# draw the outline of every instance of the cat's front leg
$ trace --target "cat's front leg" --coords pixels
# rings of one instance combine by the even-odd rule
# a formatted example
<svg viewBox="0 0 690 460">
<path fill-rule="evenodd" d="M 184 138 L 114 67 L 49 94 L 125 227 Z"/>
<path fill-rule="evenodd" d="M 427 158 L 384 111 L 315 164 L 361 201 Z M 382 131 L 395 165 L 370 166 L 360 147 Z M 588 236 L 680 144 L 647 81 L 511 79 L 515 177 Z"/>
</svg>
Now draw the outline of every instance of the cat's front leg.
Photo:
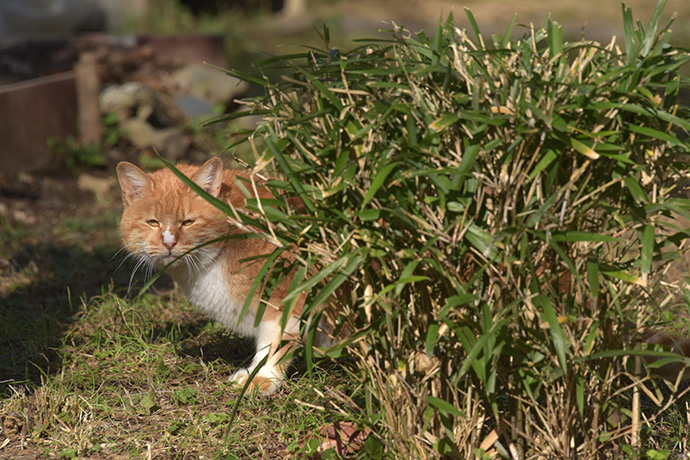
<svg viewBox="0 0 690 460">
<path fill-rule="evenodd" d="M 285 377 L 285 373 L 291 361 L 284 356 L 295 349 L 299 340 L 298 321 L 291 317 L 286 328 L 283 333 L 278 322 L 272 321 L 262 322 L 257 331 L 256 342 L 256 352 L 249 367 L 240 369 L 231 376 L 230 380 L 241 386 L 246 385 L 252 373 L 260 366 L 259 370 L 249 384 L 248 392 L 257 391 L 262 394 L 270 394 L 275 392 L 281 385 Z"/>
</svg>

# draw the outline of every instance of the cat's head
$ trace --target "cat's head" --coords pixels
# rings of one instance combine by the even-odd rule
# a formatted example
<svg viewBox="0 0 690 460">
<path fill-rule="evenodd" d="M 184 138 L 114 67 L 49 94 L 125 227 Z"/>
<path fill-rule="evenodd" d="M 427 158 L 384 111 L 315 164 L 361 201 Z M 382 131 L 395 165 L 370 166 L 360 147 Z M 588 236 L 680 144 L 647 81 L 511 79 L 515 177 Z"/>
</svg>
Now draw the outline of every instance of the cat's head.
<svg viewBox="0 0 690 460">
<path fill-rule="evenodd" d="M 223 213 L 199 196 L 167 168 L 148 174 L 131 163 L 122 162 L 117 165 L 117 173 L 123 196 L 124 210 L 120 227 L 125 248 L 143 264 L 150 269 L 162 267 L 184 255 L 174 266 L 184 263 L 191 269 L 199 269 L 216 256 L 222 243 L 205 244 L 228 233 L 228 223 Z M 212 196 L 219 197 L 222 189 L 223 171 L 222 161 L 218 158 L 213 158 L 201 166 L 178 165 L 179 170 Z"/>
</svg>

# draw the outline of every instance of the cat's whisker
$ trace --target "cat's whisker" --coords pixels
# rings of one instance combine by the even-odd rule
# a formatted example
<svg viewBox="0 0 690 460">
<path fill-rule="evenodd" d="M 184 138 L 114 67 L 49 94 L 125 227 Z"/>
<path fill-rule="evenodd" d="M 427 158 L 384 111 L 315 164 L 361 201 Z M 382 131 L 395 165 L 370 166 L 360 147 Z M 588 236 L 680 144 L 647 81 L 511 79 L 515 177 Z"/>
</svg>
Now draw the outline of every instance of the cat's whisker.
<svg viewBox="0 0 690 460">
<path fill-rule="evenodd" d="M 130 277 L 128 288 L 128 294 L 130 293 L 133 282 L 134 276 L 135 278 L 136 273 L 142 265 L 146 264 L 146 259 L 140 255 L 138 258 L 134 268 Z"/>
<path fill-rule="evenodd" d="M 186 264 L 189 271 L 195 271 L 196 267 L 194 262 L 195 262 L 192 256 L 192 254 L 186 254 L 182 256 L 181 260 L 183 260 Z"/>
<path fill-rule="evenodd" d="M 148 260 L 147 261 L 145 277 L 147 281 L 151 279 L 153 276 L 156 269 L 156 260 L 157 258 L 152 256 L 148 256 Z"/>
<path fill-rule="evenodd" d="M 127 253 L 120 261 L 118 265 L 115 269 L 114 271 L 117 272 L 123 266 L 125 262 L 134 257 L 134 255 L 130 253 Z M 117 255 L 121 253 L 127 249 L 123 247 L 110 259 L 109 263 L 113 261 Z"/>
<path fill-rule="evenodd" d="M 195 252 L 189 254 L 186 258 L 188 262 L 193 268 L 198 274 L 200 271 L 200 266 L 201 262 L 198 256 Z"/>
<path fill-rule="evenodd" d="M 204 263 L 204 261 L 212 260 L 213 259 L 211 250 L 205 246 L 200 248 L 195 249 L 193 253 L 195 258 L 200 265 L 204 266 L 204 268 L 208 268 L 208 264 Z"/>
<path fill-rule="evenodd" d="M 111 263 L 119 256 L 124 252 L 127 251 L 127 248 L 123 246 L 109 259 L 107 263 L 109 264 Z M 122 264 L 125 260 L 131 256 L 128 252 L 122 260 L 118 266 L 118 270 Z"/>
<path fill-rule="evenodd" d="M 196 275 L 201 275 L 201 269 L 203 266 L 202 262 L 198 255 L 195 252 L 188 254 L 185 258 L 190 269 L 193 270 Z"/>
</svg>

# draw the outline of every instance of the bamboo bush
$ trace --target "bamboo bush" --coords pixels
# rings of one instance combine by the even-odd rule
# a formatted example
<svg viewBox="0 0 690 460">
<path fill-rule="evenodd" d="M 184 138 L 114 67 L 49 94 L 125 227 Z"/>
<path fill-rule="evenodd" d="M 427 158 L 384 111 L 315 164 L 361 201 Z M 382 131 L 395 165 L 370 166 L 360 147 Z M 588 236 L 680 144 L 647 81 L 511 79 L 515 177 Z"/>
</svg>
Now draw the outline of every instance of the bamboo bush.
<svg viewBox="0 0 690 460">
<path fill-rule="evenodd" d="M 640 366 L 639 354 L 658 356 L 657 366 L 681 357 L 626 340 L 683 301 L 683 283 L 661 282 L 666 268 L 683 253 L 686 233 L 675 218 L 688 215 L 688 203 L 678 190 L 687 171 L 689 111 L 677 101 L 684 79 L 679 73 L 689 54 L 669 45 L 670 25 L 659 22 L 664 3 L 660 1 L 648 27 L 633 21 L 631 10 L 623 5 L 623 43 L 565 42 L 559 25 L 549 20 L 514 39 L 515 17 L 504 34 L 485 38 L 468 10 L 469 30 L 454 27 L 452 16 L 441 22 L 432 36 L 395 27 L 387 40 L 363 40 L 354 50 L 310 49 L 306 53 L 265 60 L 259 66 L 283 66 L 289 75 L 277 82 L 228 71 L 264 87 L 266 96 L 248 101 L 249 110 L 241 115 L 260 114 L 264 121 L 240 140 L 253 146 L 257 159 L 254 170 L 283 178 L 269 182 L 278 195 L 299 196 L 304 205 L 296 208 L 277 200 L 267 204 L 250 200 L 250 214 L 233 214 L 232 218 L 260 229 L 276 242 L 276 250 L 295 253 L 293 296 L 308 290 L 306 321 L 322 306 L 342 327 L 338 344 L 325 351 L 329 356 L 350 355 L 350 371 L 366 385 L 367 397 L 360 403 L 388 456 L 396 458 L 608 458 L 646 450 L 639 433 L 643 424 L 651 425 L 678 396 L 676 381 L 667 392 Z"/>
</svg>

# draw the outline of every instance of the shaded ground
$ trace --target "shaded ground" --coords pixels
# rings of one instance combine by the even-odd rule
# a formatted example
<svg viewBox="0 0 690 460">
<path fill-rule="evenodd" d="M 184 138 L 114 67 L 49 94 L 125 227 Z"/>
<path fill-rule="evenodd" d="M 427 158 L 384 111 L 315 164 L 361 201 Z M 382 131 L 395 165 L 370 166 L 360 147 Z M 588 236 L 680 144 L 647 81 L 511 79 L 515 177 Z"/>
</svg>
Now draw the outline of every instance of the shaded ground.
<svg viewBox="0 0 690 460">
<path fill-rule="evenodd" d="M 54 349 L 60 346 L 63 333 L 80 307 L 82 298 L 87 299 L 100 293 L 111 284 L 120 292 L 127 287 L 128 273 L 124 269 L 116 271 L 118 263 L 114 257 L 120 247 L 116 230 L 116 205 L 97 204 L 90 193 L 79 191 L 74 178 L 67 177 L 62 179 L 50 178 L 34 179 L 32 186 L 19 193 L 17 188 L 3 190 L 0 196 L 0 302 L 0 374 L 0 382 L 30 380 L 39 383 L 41 373 L 59 369 L 60 363 L 55 361 Z"/>
</svg>

